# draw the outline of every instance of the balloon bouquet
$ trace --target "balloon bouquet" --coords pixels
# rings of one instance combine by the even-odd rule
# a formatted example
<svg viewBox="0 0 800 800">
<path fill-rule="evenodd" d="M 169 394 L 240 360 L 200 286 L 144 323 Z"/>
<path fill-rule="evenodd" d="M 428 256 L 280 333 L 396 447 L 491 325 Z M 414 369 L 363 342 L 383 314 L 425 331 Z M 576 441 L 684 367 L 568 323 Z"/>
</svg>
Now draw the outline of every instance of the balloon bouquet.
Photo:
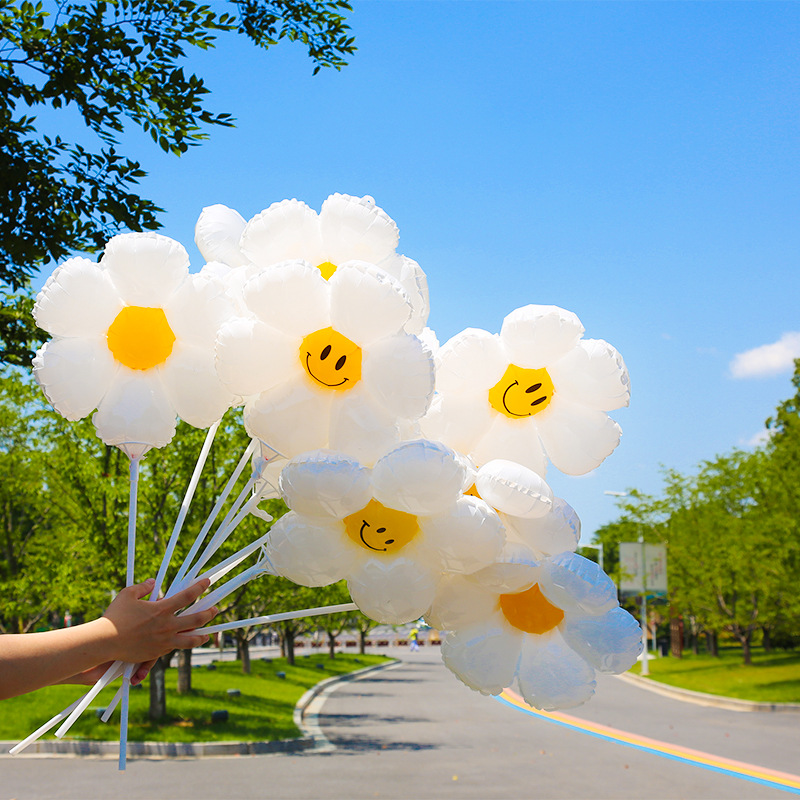
<svg viewBox="0 0 800 800">
<path fill-rule="evenodd" d="M 632 665 L 642 649 L 640 626 L 618 604 L 615 586 L 597 565 L 575 553 L 581 532 L 578 516 L 545 482 L 548 461 L 565 473 L 579 476 L 597 467 L 618 445 L 621 430 L 607 412 L 628 405 L 630 380 L 622 358 L 608 342 L 582 338 L 584 329 L 576 315 L 555 306 L 527 305 L 508 314 L 498 335 L 469 327 L 441 346 L 426 324 L 429 310 L 426 275 L 415 261 L 396 252 L 400 236 L 393 220 L 369 198 L 333 194 L 318 213 L 301 201 L 285 199 L 248 220 L 222 205 L 205 208 L 196 225 L 196 242 L 207 264 L 190 275 L 188 254 L 178 242 L 153 233 L 128 233 L 109 240 L 99 264 L 75 257 L 57 268 L 37 297 L 35 321 L 53 337 L 34 358 L 34 374 L 53 407 L 70 421 L 92 414 L 98 437 L 128 454 L 131 464 L 127 582 L 133 583 L 138 466 L 149 449 L 169 445 L 179 419 L 209 431 L 163 557 L 151 599 L 176 593 L 202 575 L 216 582 L 240 566 L 244 568 L 182 613 L 209 608 L 245 583 L 263 575 L 279 575 L 305 586 L 320 587 L 346 578 L 353 604 L 282 613 L 204 628 L 207 633 L 289 618 L 358 608 L 378 623 L 398 624 L 423 617 L 443 632 L 442 661 L 468 687 L 493 696 L 514 684 L 528 704 L 546 710 L 579 706 L 594 693 L 596 672 L 620 673 Z M 243 406 L 243 422 L 251 442 L 166 590 L 165 580 L 184 520 L 221 416 L 233 406 Z M 86 695 L 11 750 L 16 753 L 58 723 L 61 737 L 103 687 L 121 676 L 122 685 L 104 718 L 121 702 L 120 769 L 125 767 L 129 679 L 135 665 L 117 663 Z M 291 509 L 264 534 L 214 567 L 206 566 L 242 519 L 253 513 L 271 520 L 257 505 L 262 499 L 279 495 Z M 211 530 L 239 477 L 249 464 L 252 475 L 212 535 Z"/>
</svg>

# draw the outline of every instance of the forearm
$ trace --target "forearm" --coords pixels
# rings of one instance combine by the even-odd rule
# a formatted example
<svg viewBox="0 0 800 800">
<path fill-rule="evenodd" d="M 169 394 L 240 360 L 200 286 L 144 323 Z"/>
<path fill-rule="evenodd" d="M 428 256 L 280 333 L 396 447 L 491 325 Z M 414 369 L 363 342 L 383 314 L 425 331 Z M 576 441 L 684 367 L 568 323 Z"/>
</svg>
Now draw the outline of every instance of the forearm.
<svg viewBox="0 0 800 800">
<path fill-rule="evenodd" d="M 105 616 L 91 622 L 68 628 L 38 633 L 22 634 L 7 634 L 0 636 L 0 700 L 26 693 L 42 687 L 63 681 L 105 662 L 114 660 L 114 644 L 117 633 L 113 624 Z"/>
</svg>

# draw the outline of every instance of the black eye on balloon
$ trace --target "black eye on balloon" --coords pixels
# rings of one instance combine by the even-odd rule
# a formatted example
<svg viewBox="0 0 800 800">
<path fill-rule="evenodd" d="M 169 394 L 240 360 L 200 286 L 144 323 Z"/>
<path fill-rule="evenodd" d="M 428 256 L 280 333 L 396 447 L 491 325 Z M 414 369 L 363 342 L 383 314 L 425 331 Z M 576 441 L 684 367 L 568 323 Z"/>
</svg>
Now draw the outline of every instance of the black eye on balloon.
<svg viewBox="0 0 800 800">
<path fill-rule="evenodd" d="M 377 533 L 382 533 L 386 531 L 386 529 L 385 527 L 381 527 L 376 530 Z"/>
<path fill-rule="evenodd" d="M 389 539 L 384 542 L 385 545 L 390 545 L 394 543 L 396 541 L 393 539 Z"/>
<path fill-rule="evenodd" d="M 337 361 L 335 365 L 335 370 L 340 370 L 344 365 L 346 360 L 346 356 L 342 355 Z"/>
<path fill-rule="evenodd" d="M 534 392 L 542 387 L 542 383 L 536 383 L 525 390 L 527 394 L 528 393 Z"/>
<path fill-rule="evenodd" d="M 330 355 L 331 349 L 331 345 L 327 345 L 322 351 L 321 355 L 320 356 L 320 360 L 324 360 Z"/>
</svg>

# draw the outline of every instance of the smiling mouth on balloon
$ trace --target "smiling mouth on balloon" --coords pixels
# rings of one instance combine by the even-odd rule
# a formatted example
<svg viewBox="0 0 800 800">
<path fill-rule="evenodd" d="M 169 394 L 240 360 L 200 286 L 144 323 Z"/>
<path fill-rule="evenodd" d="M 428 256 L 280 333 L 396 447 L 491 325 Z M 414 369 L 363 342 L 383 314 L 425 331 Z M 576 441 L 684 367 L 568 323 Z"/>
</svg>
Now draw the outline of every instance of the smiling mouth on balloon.
<svg viewBox="0 0 800 800">
<path fill-rule="evenodd" d="M 323 385 L 330 388 L 336 388 L 341 386 L 349 380 L 348 378 L 344 378 L 341 382 L 335 384 L 331 384 L 326 382 L 322 380 L 313 373 L 310 367 L 309 361 L 310 359 L 310 352 L 307 352 L 306 359 L 306 369 L 309 375 L 315 380 Z"/>
<path fill-rule="evenodd" d="M 506 411 L 511 415 L 517 417 L 524 417 L 531 416 L 533 412 L 529 412 L 526 414 L 518 414 L 514 412 L 510 409 L 506 403 L 506 396 L 513 386 L 519 385 L 518 381 L 513 381 L 506 389 L 503 394 L 502 403 Z"/>
<path fill-rule="evenodd" d="M 364 519 L 362 525 L 360 529 L 360 538 L 362 542 L 366 547 L 375 551 L 382 552 L 386 552 L 388 548 L 377 548 L 371 545 L 365 540 L 364 536 L 364 532 L 365 528 L 370 527 L 369 523 Z M 390 539 L 384 543 L 388 545 L 394 543 L 395 539 Z M 379 528 L 377 532 L 382 532 Z"/>
</svg>

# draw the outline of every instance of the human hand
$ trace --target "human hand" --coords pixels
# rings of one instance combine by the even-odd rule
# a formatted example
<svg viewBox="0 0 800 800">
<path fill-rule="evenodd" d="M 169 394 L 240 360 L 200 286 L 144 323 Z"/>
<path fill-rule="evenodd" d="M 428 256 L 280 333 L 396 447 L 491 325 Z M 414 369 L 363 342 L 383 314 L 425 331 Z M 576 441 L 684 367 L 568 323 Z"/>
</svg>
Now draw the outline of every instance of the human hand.
<svg viewBox="0 0 800 800">
<path fill-rule="evenodd" d="M 210 584 L 207 578 L 168 598 L 163 598 L 152 602 L 144 599 L 153 589 L 155 581 L 151 580 L 123 589 L 109 606 L 102 619 L 109 623 L 109 652 L 112 659 L 144 665 L 175 649 L 186 649 L 199 646 L 209 639 L 206 635 L 190 634 L 193 630 L 207 624 L 218 612 L 217 607 L 183 616 L 176 616 L 177 612 L 190 605 L 203 594 Z M 143 675 L 139 676 L 142 666 L 134 674 L 140 680 L 147 674 L 148 666 Z"/>
</svg>

